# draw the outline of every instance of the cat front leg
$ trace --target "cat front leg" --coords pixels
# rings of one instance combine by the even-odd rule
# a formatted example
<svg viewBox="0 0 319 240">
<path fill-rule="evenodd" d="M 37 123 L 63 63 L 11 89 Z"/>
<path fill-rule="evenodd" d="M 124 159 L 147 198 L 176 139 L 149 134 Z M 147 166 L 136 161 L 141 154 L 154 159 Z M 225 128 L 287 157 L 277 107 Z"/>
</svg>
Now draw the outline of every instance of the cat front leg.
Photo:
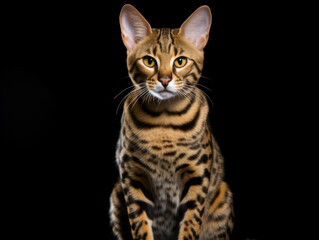
<svg viewBox="0 0 319 240">
<path fill-rule="evenodd" d="M 128 214 L 128 218 L 130 223 L 131 228 L 131 232 L 134 240 L 153 240 L 152 223 L 154 212 L 154 204 L 150 198 L 146 185 L 147 180 L 140 176 L 143 174 L 134 165 L 129 167 L 130 171 L 124 166 L 127 164 L 122 164 L 121 171 L 121 177 L 122 175 L 121 184 L 125 200 Z M 134 169 L 134 171 L 131 170 Z"/>
<path fill-rule="evenodd" d="M 184 189 L 182 193 L 181 202 L 178 209 L 178 215 L 180 219 L 180 228 L 179 233 L 178 240 L 195 240 L 199 239 L 200 234 L 200 230 L 202 222 L 202 215 L 203 215 L 209 180 L 209 174 L 205 174 L 202 176 L 194 177 L 190 178 L 186 181 L 184 185 Z"/>
<path fill-rule="evenodd" d="M 115 185 L 112 192 L 110 199 L 110 209 L 109 213 L 110 219 L 110 224 L 112 228 L 114 234 L 117 238 L 119 240 L 133 240 L 127 211 L 126 205 L 120 181 L 118 181 Z"/>
<path fill-rule="evenodd" d="M 202 224 L 201 229 L 200 236 L 199 240 L 210 240 L 214 239 L 223 240 L 229 240 L 233 227 L 233 217 L 234 219 L 233 210 L 232 193 L 229 188 L 226 182 L 222 181 L 219 186 L 215 194 L 211 196 L 207 200 L 204 212 L 202 219 Z"/>
</svg>

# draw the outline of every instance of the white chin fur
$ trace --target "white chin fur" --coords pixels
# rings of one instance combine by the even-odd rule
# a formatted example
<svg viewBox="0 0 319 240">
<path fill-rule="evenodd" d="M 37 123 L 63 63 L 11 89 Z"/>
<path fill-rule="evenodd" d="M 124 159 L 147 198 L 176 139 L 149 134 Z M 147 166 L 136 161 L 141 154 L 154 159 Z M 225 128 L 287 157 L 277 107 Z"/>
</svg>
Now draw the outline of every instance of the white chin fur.
<svg viewBox="0 0 319 240">
<path fill-rule="evenodd" d="M 167 91 L 163 91 L 165 90 L 161 83 L 159 82 L 157 82 L 157 83 L 152 90 L 149 90 L 151 94 L 161 100 L 165 100 L 173 97 L 177 95 L 177 93 L 175 85 L 173 81 L 171 81 L 166 88 Z"/>
<path fill-rule="evenodd" d="M 173 97 L 177 94 L 175 93 L 166 91 L 162 92 L 157 92 L 150 90 L 150 93 L 154 96 L 160 99 L 161 100 L 165 100 Z"/>
</svg>

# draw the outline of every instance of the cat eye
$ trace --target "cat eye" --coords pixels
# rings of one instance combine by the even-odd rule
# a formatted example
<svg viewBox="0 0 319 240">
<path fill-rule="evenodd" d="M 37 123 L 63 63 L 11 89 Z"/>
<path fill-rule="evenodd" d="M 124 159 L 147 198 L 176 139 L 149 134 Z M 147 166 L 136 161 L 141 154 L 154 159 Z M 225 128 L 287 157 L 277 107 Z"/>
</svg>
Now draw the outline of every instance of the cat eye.
<svg viewBox="0 0 319 240">
<path fill-rule="evenodd" d="M 179 68 L 180 68 L 185 66 L 187 62 L 187 58 L 185 57 L 180 57 L 176 59 L 175 58 L 174 65 Z"/>
<path fill-rule="evenodd" d="M 156 60 L 153 58 L 149 56 L 145 56 L 143 59 L 144 64 L 148 67 L 154 67 L 156 64 Z"/>
</svg>

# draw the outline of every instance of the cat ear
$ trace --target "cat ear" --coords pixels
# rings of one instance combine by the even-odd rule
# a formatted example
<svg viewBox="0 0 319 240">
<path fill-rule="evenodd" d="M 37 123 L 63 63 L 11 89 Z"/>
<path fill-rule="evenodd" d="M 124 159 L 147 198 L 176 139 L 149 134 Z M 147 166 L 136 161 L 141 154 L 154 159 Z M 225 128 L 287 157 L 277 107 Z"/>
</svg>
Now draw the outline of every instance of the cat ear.
<svg viewBox="0 0 319 240">
<path fill-rule="evenodd" d="M 133 49 L 137 42 L 138 42 L 146 37 L 152 33 L 151 27 L 150 25 L 144 17 L 140 14 L 136 8 L 129 4 L 125 4 L 127 5 L 124 5 L 121 11 L 119 19 L 120 19 L 120 25 L 121 29 L 122 37 L 124 44 L 129 51 Z"/>
<path fill-rule="evenodd" d="M 194 45 L 195 45 L 198 50 L 202 50 L 206 45 L 209 37 L 209 32 L 212 20 L 210 8 L 205 5 L 200 7 L 184 22 L 180 28 L 180 30 L 179 34 L 183 36 L 190 42 Z"/>
</svg>

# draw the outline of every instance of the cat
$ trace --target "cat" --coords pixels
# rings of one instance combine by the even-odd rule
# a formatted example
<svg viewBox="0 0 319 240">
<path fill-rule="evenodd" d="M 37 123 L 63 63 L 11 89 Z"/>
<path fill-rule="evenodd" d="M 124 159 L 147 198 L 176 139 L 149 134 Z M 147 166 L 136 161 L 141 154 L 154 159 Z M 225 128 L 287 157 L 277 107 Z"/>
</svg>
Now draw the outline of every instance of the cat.
<svg viewBox="0 0 319 240">
<path fill-rule="evenodd" d="M 131 4 L 123 5 L 120 15 L 120 23 L 122 39 L 127 51 L 127 67 L 134 89 L 125 100 L 121 124 L 120 136 L 117 144 L 116 159 L 120 174 L 119 180 L 115 185 L 110 198 L 110 221 L 114 234 L 121 240 L 136 239 L 153 240 L 188 240 L 195 239 L 204 240 L 229 239 L 233 226 L 232 193 L 223 178 L 224 174 L 223 159 L 218 145 L 213 136 L 207 119 L 209 110 L 206 98 L 196 85 L 201 75 L 204 61 L 203 50 L 207 43 L 211 24 L 211 12 L 208 6 L 201 6 L 185 21 L 179 29 L 171 29 L 167 28 L 153 29 L 143 16 Z"/>
</svg>

